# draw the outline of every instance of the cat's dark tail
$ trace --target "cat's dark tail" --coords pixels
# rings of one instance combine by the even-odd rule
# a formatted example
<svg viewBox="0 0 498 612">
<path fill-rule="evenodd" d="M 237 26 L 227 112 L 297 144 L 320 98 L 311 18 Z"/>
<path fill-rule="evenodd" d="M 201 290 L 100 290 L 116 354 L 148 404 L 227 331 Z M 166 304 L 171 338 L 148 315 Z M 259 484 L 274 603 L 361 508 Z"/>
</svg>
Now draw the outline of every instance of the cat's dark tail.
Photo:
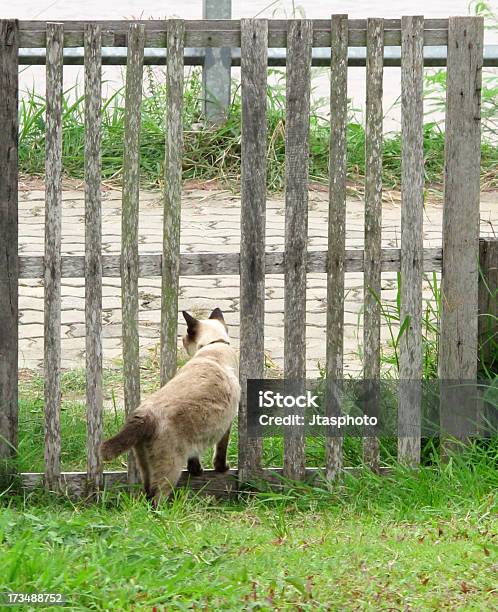
<svg viewBox="0 0 498 612">
<path fill-rule="evenodd" d="M 129 449 L 136 444 L 152 437 L 155 431 L 155 423 L 150 415 L 132 414 L 127 420 L 123 428 L 118 434 L 102 443 L 101 448 L 101 455 L 103 460 L 107 461 L 116 457 Z"/>
</svg>

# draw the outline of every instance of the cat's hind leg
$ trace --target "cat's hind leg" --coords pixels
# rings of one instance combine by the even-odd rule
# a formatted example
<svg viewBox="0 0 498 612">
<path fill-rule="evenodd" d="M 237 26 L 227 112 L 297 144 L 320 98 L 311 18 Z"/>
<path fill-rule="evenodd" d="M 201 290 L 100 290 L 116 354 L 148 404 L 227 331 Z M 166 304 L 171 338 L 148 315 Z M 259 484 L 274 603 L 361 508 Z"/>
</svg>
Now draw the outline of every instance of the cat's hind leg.
<svg viewBox="0 0 498 612">
<path fill-rule="evenodd" d="M 198 456 L 193 456 L 188 458 L 187 463 L 187 469 L 190 475 L 195 476 L 201 476 L 203 473 L 203 469 L 200 460 Z"/>
<path fill-rule="evenodd" d="M 177 484 L 181 475 L 184 458 L 167 455 L 156 461 L 151 467 L 151 475 L 150 488 L 154 506 L 157 506 L 160 502 L 168 499 L 172 491 Z"/>
<path fill-rule="evenodd" d="M 227 461 L 227 449 L 229 440 L 230 432 L 230 426 L 219 442 L 216 444 L 215 451 L 213 458 L 213 466 L 215 471 L 222 473 L 228 471 L 230 467 Z"/>
<path fill-rule="evenodd" d="M 150 463 L 146 444 L 140 443 L 133 447 L 134 454 L 142 477 L 142 481 L 147 499 L 150 500 L 155 496 L 151 486 L 151 476 Z"/>
</svg>

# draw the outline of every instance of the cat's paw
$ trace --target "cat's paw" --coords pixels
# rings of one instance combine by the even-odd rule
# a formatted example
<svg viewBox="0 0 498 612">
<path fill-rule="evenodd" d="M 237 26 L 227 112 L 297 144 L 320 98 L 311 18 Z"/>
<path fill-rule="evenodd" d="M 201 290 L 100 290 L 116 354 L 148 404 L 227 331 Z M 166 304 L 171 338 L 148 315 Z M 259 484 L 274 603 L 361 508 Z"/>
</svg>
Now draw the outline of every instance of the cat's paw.
<svg viewBox="0 0 498 612">
<path fill-rule="evenodd" d="M 228 463 L 225 461 L 223 461 L 215 459 L 213 463 L 214 472 L 215 471 L 220 473 L 224 473 L 228 471 L 229 471 L 230 467 Z"/>
<path fill-rule="evenodd" d="M 197 457 L 193 457 L 188 459 L 187 465 L 187 469 L 190 475 L 198 477 L 202 475 L 203 473 L 203 469 L 199 459 Z"/>
</svg>

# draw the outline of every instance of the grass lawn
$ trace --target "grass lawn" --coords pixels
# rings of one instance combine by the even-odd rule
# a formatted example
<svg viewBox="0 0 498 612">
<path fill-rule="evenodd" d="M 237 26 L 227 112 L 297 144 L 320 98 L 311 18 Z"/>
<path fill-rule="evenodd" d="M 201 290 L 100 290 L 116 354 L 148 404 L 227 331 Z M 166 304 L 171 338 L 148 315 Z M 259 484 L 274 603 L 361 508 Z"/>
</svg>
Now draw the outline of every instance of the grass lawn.
<svg viewBox="0 0 498 612">
<path fill-rule="evenodd" d="M 325 487 L 290 489 L 287 493 L 261 494 L 239 502 L 223 503 L 180 492 L 174 500 L 155 512 L 142 500 L 123 494 L 106 498 L 98 504 L 72 503 L 35 494 L 25 498 L 4 496 L 0 519 L 0 591 L 63 592 L 74 610 L 183 609 L 233 610 L 314 609 L 492 609 L 497 600 L 498 548 L 496 510 L 497 475 L 474 450 L 475 469 L 460 461 L 441 468 L 426 468 L 411 474 L 400 469 L 391 477 L 348 477 L 329 491 Z"/>
<path fill-rule="evenodd" d="M 236 501 L 223 502 L 178 490 L 175 499 L 155 512 L 144 500 L 122 492 L 107 493 L 99 503 L 73 502 L 36 492 L 24 496 L 12 489 L 0 493 L 0 592 L 59 592 L 65 594 L 72 610 L 124 610 L 139 609 L 272 610 L 453 609 L 488 610 L 497 605 L 498 545 L 498 443 L 495 438 L 484 445 L 476 443 L 443 465 L 431 449 L 426 450 L 427 465 L 416 471 L 404 470 L 389 458 L 389 440 L 384 447 L 385 462 L 394 466 L 391 476 L 378 477 L 367 471 L 359 477 L 348 475 L 337 484 L 295 485 L 280 492 L 249 495 Z M 43 470 L 42 386 L 36 377 L 21 383 L 19 470 Z M 85 423 L 83 407 L 76 399 L 83 383 L 80 373 L 73 372 L 63 375 L 64 398 L 62 415 L 63 469 L 85 469 Z M 278 465 L 281 460 L 281 440 L 266 440 L 264 463 Z M 323 465 L 323 448 L 316 439 L 308 446 L 308 464 Z M 122 412 L 106 411 L 106 434 L 120 427 Z M 359 463 L 359 440 L 349 440 L 345 445 L 350 464 Z M 119 376 L 106 372 L 107 390 L 121 383 Z M 237 442 L 234 438 L 229 451 L 234 464 Z M 121 459 L 110 467 L 121 468 Z"/>
<path fill-rule="evenodd" d="M 185 80 L 183 126 L 184 147 L 182 169 L 183 179 L 195 181 L 217 180 L 228 187 L 238 189 L 240 185 L 241 143 L 241 103 L 240 83 L 234 80 L 232 102 L 225 122 L 208 130 L 198 128 L 203 123 L 201 73 L 198 69 L 192 69 Z M 164 185 L 164 155 L 166 103 L 165 75 L 146 67 L 146 84 L 141 112 L 140 153 L 140 180 L 143 187 L 157 187 Z M 267 90 L 267 183 L 269 191 L 280 191 L 284 188 L 285 166 L 285 72 L 275 69 L 269 69 L 270 80 Z M 45 171 L 45 99 L 33 92 L 21 92 L 19 119 L 19 166 L 21 174 L 43 176 Z M 122 177 L 124 120 L 125 115 L 124 90 L 118 90 L 102 103 L 102 175 L 105 180 L 119 183 Z M 63 171 L 66 176 L 81 179 L 84 174 L 84 97 L 69 91 L 64 95 L 62 116 L 63 128 L 62 155 Z M 483 85 L 481 167 L 481 186 L 483 190 L 496 188 L 498 184 L 498 151 L 495 120 L 497 111 L 496 102 L 498 89 L 496 76 L 487 73 Z M 317 100 L 310 112 L 309 175 L 312 184 L 327 184 L 330 132 L 328 100 Z M 444 132 L 440 124 L 428 112 L 424 126 L 425 190 L 440 192 L 444 171 Z M 350 107 L 347 130 L 347 174 L 354 194 L 361 190 L 365 175 L 365 127 L 362 115 Z M 382 165 L 384 189 L 399 189 L 401 180 L 401 134 L 395 132 L 384 135 Z M 426 73 L 425 94 L 426 112 L 445 105 L 445 70 L 430 70 Z"/>
<path fill-rule="evenodd" d="M 435 447 L 428 442 L 423 451 L 424 466 L 410 471 L 395 464 L 396 440 L 382 440 L 382 462 L 393 469 L 389 476 L 376 476 L 366 469 L 358 477 L 348 474 L 335 484 L 290 485 L 278 492 L 247 494 L 235 501 L 223 502 L 179 490 L 172 501 L 154 511 L 142 498 L 119 492 L 106 493 L 99 502 L 71 501 L 38 491 L 24 495 L 12 488 L 0 492 L 0 592 L 64 593 L 72 610 L 175 610 L 192 609 L 217 610 L 456 610 L 492 610 L 498 607 L 498 436 L 488 440 L 477 441 L 442 464 Z M 63 373 L 61 422 L 62 466 L 65 471 L 86 469 L 85 373 L 82 369 Z M 19 441 L 18 471 L 43 471 L 43 380 L 39 374 L 24 372 L 20 384 Z M 104 432 L 107 437 L 119 429 L 124 417 L 119 405 L 122 386 L 121 371 L 104 370 Z M 275 438 L 264 440 L 264 465 L 282 466 L 282 440 Z M 306 440 L 307 465 L 324 465 L 324 440 L 316 437 Z M 141 364 L 143 395 L 157 388 L 159 378 L 156 362 Z M 424 334 L 424 369 L 428 376 L 438 368 L 431 334 Z M 345 464 L 361 464 L 361 439 L 345 439 Z M 237 442 L 235 431 L 229 447 L 229 461 L 236 466 Z M 106 468 L 123 470 L 125 457 L 120 457 Z"/>
</svg>

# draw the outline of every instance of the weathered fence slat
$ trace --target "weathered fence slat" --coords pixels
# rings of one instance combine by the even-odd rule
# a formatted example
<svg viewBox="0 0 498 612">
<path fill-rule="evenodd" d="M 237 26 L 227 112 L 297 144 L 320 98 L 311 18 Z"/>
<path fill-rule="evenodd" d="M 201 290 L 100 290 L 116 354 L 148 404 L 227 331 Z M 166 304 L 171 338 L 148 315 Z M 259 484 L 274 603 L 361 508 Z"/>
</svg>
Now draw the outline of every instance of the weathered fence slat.
<svg viewBox="0 0 498 612">
<path fill-rule="evenodd" d="M 424 177 L 423 124 L 423 17 L 402 17 L 401 83 L 402 89 L 402 157 L 401 244 L 401 325 L 406 325 L 400 343 L 399 351 L 400 383 L 400 397 L 398 411 L 398 419 L 401 434 L 405 426 L 409 425 L 411 436 L 398 435 L 398 460 L 411 464 L 420 463 L 421 388 L 422 368 L 422 332 L 421 327 L 422 309 L 423 245 L 423 199 Z"/>
<path fill-rule="evenodd" d="M 288 61 L 287 70 L 285 144 L 286 149 L 285 184 L 285 256 L 284 333 L 284 373 L 286 378 L 305 381 L 306 375 L 306 274 L 308 211 L 308 166 L 310 91 L 312 29 L 312 22 L 308 20 L 289 20 L 287 42 Z M 291 429 L 285 434 L 284 445 L 284 472 L 287 477 L 293 479 L 303 479 L 305 471 L 305 436 L 296 428 Z"/>
<path fill-rule="evenodd" d="M 373 411 L 378 407 L 379 391 L 376 381 L 380 379 L 380 339 L 381 317 L 379 301 L 381 297 L 381 250 L 382 222 L 382 144 L 383 132 L 382 128 L 383 114 L 382 107 L 383 85 L 383 36 L 384 26 L 383 19 L 372 18 L 367 21 L 366 109 L 365 164 L 365 238 L 364 261 L 364 378 L 371 383 L 371 391 L 370 395 Z M 367 436 L 364 440 L 364 460 L 374 471 L 379 469 L 379 443 L 377 438 Z"/>
<path fill-rule="evenodd" d="M 61 180 L 62 164 L 62 105 L 63 83 L 63 25 L 59 23 L 47 23 L 46 108 L 45 222 L 44 298 L 45 304 L 44 319 L 45 403 L 45 483 L 50 490 L 59 488 L 61 442 L 60 438 L 61 370 L 61 236 L 62 202 Z"/>
<path fill-rule="evenodd" d="M 142 91 L 143 85 L 144 26 L 132 23 L 129 27 L 125 98 L 125 122 L 123 168 L 122 217 L 122 247 L 121 270 L 122 314 L 123 355 L 124 401 L 126 414 L 133 412 L 140 402 L 140 375 L 138 319 L 139 313 L 138 290 L 139 268 L 138 238 L 139 222 L 140 151 L 140 134 Z M 128 457 L 128 474 L 131 482 L 137 482 L 138 478 L 137 466 L 131 452 Z"/>
<path fill-rule="evenodd" d="M 443 219 L 443 259 L 440 377 L 450 379 L 473 379 L 476 373 L 478 272 L 479 206 L 480 176 L 480 101 L 483 36 L 483 19 L 462 17 L 449 19 L 445 161 L 445 185 Z"/>
<path fill-rule="evenodd" d="M 445 176 L 443 222 L 443 272 L 441 286 L 441 300 L 442 306 L 440 344 L 439 374 L 440 380 L 472 380 L 477 376 L 478 320 L 478 277 L 480 182 L 480 120 L 481 74 L 483 58 L 483 19 L 469 17 L 457 17 L 449 19 L 445 147 Z M 445 394 L 441 408 L 441 427 L 447 434 L 464 440 L 473 426 L 468 421 L 455 413 L 453 400 Z M 477 409 L 469 405 L 468 410 Z"/>
<path fill-rule="evenodd" d="M 161 384 L 164 384 L 175 375 L 177 367 L 178 290 L 179 285 L 181 200 L 183 133 L 182 124 L 184 68 L 183 58 L 185 26 L 183 20 L 168 20 L 167 93 L 165 185 L 163 240 L 162 283 L 161 332 Z"/>
<path fill-rule="evenodd" d="M 348 26 L 347 15 L 333 15 L 331 25 L 331 45 L 330 124 L 329 188 L 328 248 L 327 269 L 327 342 L 326 359 L 328 399 L 330 414 L 337 412 L 336 406 L 332 404 L 334 398 L 339 391 L 333 381 L 339 381 L 343 378 L 344 290 L 346 222 L 346 172 L 347 150 L 346 130 L 347 126 L 347 68 Z M 328 478 L 336 478 L 342 467 L 342 438 L 330 437 L 326 439 L 326 472 Z"/>
<path fill-rule="evenodd" d="M 87 467 L 89 488 L 97 490 L 103 486 L 102 463 L 99 450 L 102 438 L 103 420 L 102 357 L 102 228 L 101 205 L 101 84 L 102 65 L 101 58 L 101 30 L 98 25 L 88 24 L 85 31 L 85 310 L 86 332 L 86 388 L 87 410 Z"/>
<path fill-rule="evenodd" d="M 240 271 L 240 253 L 181 253 L 180 258 L 180 276 L 233 275 L 238 275 Z M 43 278 L 43 256 L 24 256 L 20 255 L 19 260 L 19 278 Z M 140 254 L 139 259 L 139 277 L 157 277 L 162 275 L 161 254 Z M 76 278 L 84 276 L 84 257 L 79 255 L 64 255 L 62 259 L 62 278 Z M 327 251 L 321 251 L 307 251 L 306 273 L 327 273 Z M 400 249 L 388 248 L 381 251 L 381 271 L 386 272 L 400 271 L 401 261 Z M 425 272 L 441 271 L 442 249 L 435 247 L 423 249 L 423 268 Z M 284 253 L 280 251 L 265 252 L 265 274 L 284 274 Z M 364 257 L 362 249 L 347 249 L 345 253 L 345 272 L 364 272 Z M 120 255 L 103 255 L 103 277 L 121 277 Z"/>
<path fill-rule="evenodd" d="M 17 20 L 0 20 L 0 89 L 2 96 L 0 107 L 0 212 L 0 263 L 0 476 L 11 474 L 10 458 L 15 456 L 17 445 L 18 417 L 18 276 L 19 272 L 18 251 L 18 63 L 19 29 Z"/>
<path fill-rule="evenodd" d="M 239 413 L 238 430 L 238 465 L 241 481 L 246 480 L 261 469 L 262 440 L 249 438 L 247 428 L 247 400 L 246 387 L 247 379 L 260 379 L 264 377 L 264 312 L 265 290 L 265 230 L 266 208 L 266 152 L 267 130 L 266 107 L 268 22 L 263 20 L 242 19 L 241 24 L 241 90 L 242 102 L 241 179 L 240 314 L 240 379 L 242 391 Z"/>
</svg>

